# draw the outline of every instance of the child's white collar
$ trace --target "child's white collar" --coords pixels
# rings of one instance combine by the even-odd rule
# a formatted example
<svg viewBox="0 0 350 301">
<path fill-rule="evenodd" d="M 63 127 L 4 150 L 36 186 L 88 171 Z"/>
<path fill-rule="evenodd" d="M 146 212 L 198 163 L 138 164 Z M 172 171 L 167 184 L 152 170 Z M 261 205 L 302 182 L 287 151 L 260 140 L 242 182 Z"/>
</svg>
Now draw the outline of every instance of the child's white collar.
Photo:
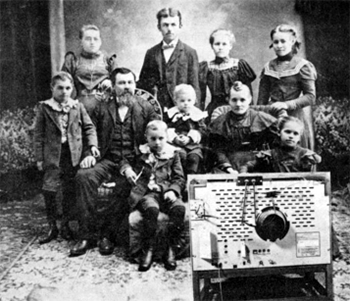
<svg viewBox="0 0 350 301">
<path fill-rule="evenodd" d="M 161 153 L 159 153 L 155 156 L 159 159 L 168 159 L 173 158 L 177 149 L 177 148 L 167 143 Z M 145 155 L 154 155 L 151 151 L 149 146 L 147 145 L 149 144 L 142 144 L 144 145 L 140 145 L 139 148 L 140 152 Z"/>
<path fill-rule="evenodd" d="M 177 117 L 177 120 L 182 117 L 183 120 L 191 119 L 192 120 L 196 122 L 197 122 L 207 117 L 208 115 L 207 111 L 202 111 L 196 107 L 192 107 L 188 113 L 187 114 L 183 114 L 185 113 L 179 111 L 178 107 L 175 106 L 169 109 L 168 109 L 166 113 L 167 113 L 169 118 L 172 119 L 176 116 L 175 115 L 179 114 L 179 117 Z"/>
<path fill-rule="evenodd" d="M 76 108 L 78 104 L 78 100 L 74 100 L 70 98 L 69 97 L 68 101 L 62 104 L 51 98 L 51 99 L 43 101 L 43 103 L 49 106 L 54 110 L 60 112 L 64 111 L 62 112 L 68 113 L 72 108 Z"/>
</svg>

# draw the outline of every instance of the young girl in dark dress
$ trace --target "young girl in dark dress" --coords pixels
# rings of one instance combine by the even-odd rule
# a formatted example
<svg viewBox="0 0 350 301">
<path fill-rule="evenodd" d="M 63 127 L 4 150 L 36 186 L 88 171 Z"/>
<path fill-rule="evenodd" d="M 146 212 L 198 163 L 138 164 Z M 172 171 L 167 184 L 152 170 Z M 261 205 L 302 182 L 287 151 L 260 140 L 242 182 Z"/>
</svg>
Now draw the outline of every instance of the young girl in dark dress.
<svg viewBox="0 0 350 301">
<path fill-rule="evenodd" d="M 272 109 L 277 111 L 286 110 L 289 115 L 294 116 L 303 121 L 304 125 L 304 131 L 300 141 L 301 146 L 310 149 L 314 150 L 314 136 L 313 132 L 311 106 L 314 103 L 316 96 L 315 82 L 317 77 L 316 71 L 312 63 L 302 58 L 296 56 L 301 43 L 298 43 L 296 30 L 291 26 L 283 24 L 278 26 L 272 30 L 270 35 L 272 42 L 271 48 L 275 51 L 277 57 L 266 64 L 262 72 L 259 88 L 258 105 L 265 105 L 270 104 Z"/>
<path fill-rule="evenodd" d="M 321 157 L 314 152 L 308 149 L 300 147 L 299 144 L 304 128 L 303 122 L 296 118 L 291 116 L 283 117 L 279 120 L 278 125 L 280 141 L 278 147 L 271 149 L 272 150 L 261 151 L 257 154 L 254 161 L 247 162 L 247 164 L 240 169 L 240 172 L 302 172 L 313 171 L 316 164 L 321 163 Z"/>
<path fill-rule="evenodd" d="M 117 67 L 115 54 L 110 57 L 103 53 L 100 49 L 102 43 L 100 35 L 100 31 L 98 27 L 94 25 L 84 25 L 79 32 L 79 37 L 81 41 L 82 50 L 77 56 L 72 52 L 68 52 L 65 57 L 65 61 L 62 70 L 71 74 L 74 80 L 74 85 L 76 93 L 75 97 L 82 103 L 83 103 L 89 115 L 91 116 L 92 112 L 99 101 L 104 97 L 103 92 L 111 88 L 111 82 L 108 75 Z"/>
<path fill-rule="evenodd" d="M 204 111 L 206 96 L 206 88 L 209 88 L 211 95 L 211 99 L 206 109 L 208 112 L 209 118 L 216 107 L 227 105 L 229 92 L 232 85 L 235 81 L 240 81 L 249 87 L 252 92 L 251 82 L 255 80 L 256 76 L 253 70 L 247 62 L 243 59 L 231 58 L 229 54 L 235 41 L 235 37 L 231 31 L 223 29 L 216 29 L 210 36 L 209 41 L 215 55 L 215 59 L 213 61 L 200 63 L 199 70 L 199 76 L 201 92 L 201 99 L 200 108 Z"/>
</svg>

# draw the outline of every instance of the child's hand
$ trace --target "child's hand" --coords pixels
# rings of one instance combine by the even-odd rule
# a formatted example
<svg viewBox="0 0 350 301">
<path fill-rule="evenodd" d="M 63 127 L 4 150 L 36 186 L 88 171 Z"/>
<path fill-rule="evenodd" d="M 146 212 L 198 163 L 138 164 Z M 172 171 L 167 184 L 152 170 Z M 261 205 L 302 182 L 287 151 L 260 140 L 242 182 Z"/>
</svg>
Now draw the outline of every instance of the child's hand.
<svg viewBox="0 0 350 301">
<path fill-rule="evenodd" d="M 88 156 L 84 158 L 80 164 L 80 167 L 83 168 L 89 168 L 93 167 L 96 163 L 96 161 L 95 157 L 91 156 Z"/>
<path fill-rule="evenodd" d="M 96 146 L 92 146 L 91 148 L 91 152 L 94 157 L 96 158 L 100 157 L 100 152 Z"/>
<path fill-rule="evenodd" d="M 172 201 L 170 202 L 175 202 L 177 199 L 177 197 L 174 191 L 166 191 L 168 192 L 164 193 L 164 199 L 167 200 Z"/>
<path fill-rule="evenodd" d="M 37 164 L 37 168 L 39 171 L 43 171 L 43 161 L 39 161 L 35 164 Z"/>
<path fill-rule="evenodd" d="M 137 176 L 135 172 L 134 172 L 132 168 L 127 168 L 124 173 L 125 176 L 127 180 L 131 185 L 135 186 L 136 184 Z"/>
</svg>

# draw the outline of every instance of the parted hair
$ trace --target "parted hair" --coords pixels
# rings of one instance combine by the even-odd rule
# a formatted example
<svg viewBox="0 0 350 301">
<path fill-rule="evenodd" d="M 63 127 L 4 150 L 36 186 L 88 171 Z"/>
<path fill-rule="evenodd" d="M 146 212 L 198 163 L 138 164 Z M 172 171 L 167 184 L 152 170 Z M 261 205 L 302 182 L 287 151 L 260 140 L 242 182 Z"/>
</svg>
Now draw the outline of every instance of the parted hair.
<svg viewBox="0 0 350 301">
<path fill-rule="evenodd" d="M 299 125 L 301 128 L 302 129 L 300 135 L 304 130 L 304 123 L 299 119 L 293 116 L 284 116 L 278 119 L 277 127 L 279 132 L 281 132 L 285 126 L 288 122 L 293 122 Z"/>
<path fill-rule="evenodd" d="M 99 32 L 100 34 L 100 31 L 98 27 L 96 25 L 92 24 L 86 24 L 88 25 L 83 25 L 79 32 L 79 39 L 82 39 L 84 35 L 85 31 L 90 30 L 94 30 Z"/>
<path fill-rule="evenodd" d="M 233 45 L 236 41 L 234 34 L 229 30 L 223 28 L 219 28 L 219 29 L 214 30 L 211 34 L 209 38 L 209 41 L 212 46 L 215 40 L 215 35 L 219 33 L 222 33 L 228 36 L 229 38 L 230 44 Z"/>
<path fill-rule="evenodd" d="M 68 73 L 64 71 L 61 71 L 55 74 L 54 75 L 51 80 L 51 87 L 54 87 L 57 81 L 59 80 L 63 81 L 67 79 L 73 84 L 74 84 L 74 82 L 72 76 Z"/>
<path fill-rule="evenodd" d="M 116 68 L 111 72 L 110 77 L 112 84 L 115 85 L 116 79 L 117 74 L 127 74 L 131 73 L 133 76 L 136 83 L 136 76 L 134 72 L 127 68 L 123 67 L 119 67 L 117 68 Z"/>
<path fill-rule="evenodd" d="M 153 120 L 148 123 L 145 130 L 145 136 L 147 136 L 148 132 L 152 130 L 164 130 L 166 132 L 168 128 L 167 124 L 164 121 L 160 120 Z"/>
<path fill-rule="evenodd" d="M 273 39 L 273 37 L 276 32 L 281 32 L 285 33 L 285 32 L 289 33 L 295 38 L 295 42 L 292 48 L 293 53 L 296 54 L 300 48 L 301 44 L 301 43 L 297 38 L 297 33 L 296 29 L 292 26 L 287 24 L 281 24 L 276 27 L 270 32 L 270 37 L 272 41 Z M 270 48 L 274 47 L 273 46 L 271 43 Z"/>
<path fill-rule="evenodd" d="M 158 12 L 156 16 L 158 21 L 158 28 L 160 25 L 161 19 L 164 18 L 170 17 L 174 17 L 178 16 L 179 18 L 179 27 L 182 27 L 182 16 L 179 10 L 172 8 L 163 8 Z"/>
</svg>

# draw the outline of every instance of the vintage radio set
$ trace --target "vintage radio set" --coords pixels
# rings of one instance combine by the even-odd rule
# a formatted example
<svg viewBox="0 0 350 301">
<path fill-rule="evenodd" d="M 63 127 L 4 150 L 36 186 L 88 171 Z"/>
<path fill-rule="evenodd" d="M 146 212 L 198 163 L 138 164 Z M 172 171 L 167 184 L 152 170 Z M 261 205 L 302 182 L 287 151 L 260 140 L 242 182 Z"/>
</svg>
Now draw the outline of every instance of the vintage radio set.
<svg viewBox="0 0 350 301">
<path fill-rule="evenodd" d="M 190 216 L 192 267 L 195 278 L 199 275 L 205 276 L 205 272 L 216 271 L 231 271 L 234 275 L 238 275 L 245 271 L 245 275 L 261 274 L 260 270 L 268 272 L 274 271 L 283 272 L 282 268 L 299 267 L 299 270 L 307 266 L 317 267 L 322 266 L 329 270 L 331 262 L 331 230 L 330 207 L 330 179 L 328 173 L 293 173 L 287 174 L 273 173 L 268 174 L 214 175 L 195 175 L 189 176 L 188 183 L 189 201 L 191 216 Z M 197 278 L 193 285 L 197 285 Z"/>
</svg>

